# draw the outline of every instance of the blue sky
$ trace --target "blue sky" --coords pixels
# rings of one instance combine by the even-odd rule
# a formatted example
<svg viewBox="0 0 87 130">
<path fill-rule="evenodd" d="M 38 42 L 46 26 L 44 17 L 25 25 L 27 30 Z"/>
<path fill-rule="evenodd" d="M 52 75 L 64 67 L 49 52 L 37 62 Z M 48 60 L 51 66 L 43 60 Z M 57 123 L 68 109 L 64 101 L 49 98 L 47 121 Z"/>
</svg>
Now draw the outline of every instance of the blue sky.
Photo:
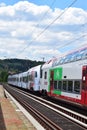
<svg viewBox="0 0 87 130">
<path fill-rule="evenodd" d="M 51 6 L 51 8 L 55 8 L 55 7 L 63 9 L 66 7 L 67 7 L 67 5 L 71 3 L 73 0 L 26 0 L 32 3 L 34 3 L 38 5 L 46 5 Z M 86 10 L 87 10 L 87 0 L 77 0 L 77 1 L 73 6 L 73 7 L 82 8 Z M 20 1 L 18 0 L 1 0 L 0 3 L 3 2 L 7 4 L 8 5 L 12 5 Z M 53 3 L 54 3 L 52 7 L 51 5 Z M 20 0 L 23 1 L 25 0 Z"/>
<path fill-rule="evenodd" d="M 75 0 L 30 0 L 26 1 L 22 0 L 23 1 L 15 0 L 2 0 L 4 1 L 0 1 L 0 58 L 16 58 L 36 60 L 41 60 L 41 56 L 42 58 L 43 56 L 46 61 L 52 58 L 52 57 L 65 54 L 75 49 L 87 46 L 87 0 L 77 0 L 73 6 L 69 8 L 65 12 L 65 8 L 66 8 Z"/>
</svg>

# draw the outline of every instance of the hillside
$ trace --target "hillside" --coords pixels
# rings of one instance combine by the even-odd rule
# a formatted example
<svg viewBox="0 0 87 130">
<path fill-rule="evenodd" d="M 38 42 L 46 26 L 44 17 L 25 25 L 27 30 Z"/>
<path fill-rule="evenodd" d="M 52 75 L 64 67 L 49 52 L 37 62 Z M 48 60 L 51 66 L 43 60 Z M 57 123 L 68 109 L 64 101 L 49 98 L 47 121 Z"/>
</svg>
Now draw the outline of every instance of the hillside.
<svg viewBox="0 0 87 130">
<path fill-rule="evenodd" d="M 35 61 L 28 60 L 22 59 L 3 59 L 5 60 L 0 60 L 0 80 L 1 82 L 4 81 L 5 77 L 4 77 L 5 75 L 7 79 L 8 74 L 11 74 L 23 72 L 28 70 L 28 69 L 37 65 L 43 64 L 45 62 L 37 61 L 39 62 Z"/>
</svg>

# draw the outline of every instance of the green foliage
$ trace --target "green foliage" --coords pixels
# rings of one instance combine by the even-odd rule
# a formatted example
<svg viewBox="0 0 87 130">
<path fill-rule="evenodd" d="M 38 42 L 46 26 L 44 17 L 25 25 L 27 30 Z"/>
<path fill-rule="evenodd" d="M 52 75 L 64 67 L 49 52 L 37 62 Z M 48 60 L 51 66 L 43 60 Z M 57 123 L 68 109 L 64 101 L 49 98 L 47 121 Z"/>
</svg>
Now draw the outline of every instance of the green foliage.
<svg viewBox="0 0 87 130">
<path fill-rule="evenodd" d="M 6 71 L 2 71 L 0 74 L 0 82 L 7 82 L 8 74 L 8 72 Z"/>
<path fill-rule="evenodd" d="M 0 82 L 6 82 L 7 80 L 8 74 L 11 74 L 18 73 L 26 71 L 30 68 L 35 66 L 43 64 L 45 62 L 40 61 L 36 62 L 38 61 L 24 60 L 26 59 L 22 60 L 24 59 L 7 59 L 3 60 L 0 60 Z"/>
</svg>

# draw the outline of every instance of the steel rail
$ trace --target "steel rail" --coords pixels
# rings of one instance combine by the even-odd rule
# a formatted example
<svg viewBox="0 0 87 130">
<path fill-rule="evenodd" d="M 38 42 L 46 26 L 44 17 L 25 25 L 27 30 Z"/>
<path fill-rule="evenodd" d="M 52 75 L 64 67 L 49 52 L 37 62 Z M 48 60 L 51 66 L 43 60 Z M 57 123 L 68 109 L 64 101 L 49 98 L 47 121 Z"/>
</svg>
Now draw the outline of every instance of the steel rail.
<svg viewBox="0 0 87 130">
<path fill-rule="evenodd" d="M 16 96 L 12 94 L 17 101 L 31 114 L 34 118 L 38 120 L 38 123 L 39 121 L 41 125 L 42 123 L 42 126 L 48 130 L 62 130 L 60 127 L 50 120 L 45 116 L 41 113 L 35 109 L 25 101 L 18 96 L 19 95 Z"/>
<path fill-rule="evenodd" d="M 47 101 L 48 100 L 45 100 L 36 96 L 25 92 L 21 90 L 19 91 L 23 92 L 24 95 L 24 93 L 28 95 L 28 96 L 32 96 L 29 98 L 33 98 L 31 99 L 35 100 L 40 103 L 46 106 L 51 109 L 55 108 L 54 109 L 54 111 L 55 111 L 69 119 L 70 119 L 74 122 L 86 128 L 87 128 L 87 117 L 83 115 L 76 112 L 70 110 L 61 106 L 55 104 Z"/>
<path fill-rule="evenodd" d="M 78 112 L 77 115 L 75 115 L 76 113 L 74 112 L 74 113 L 71 113 L 70 109 L 69 111 L 66 111 L 68 109 L 59 106 L 61 106 L 55 105 L 53 103 L 49 103 L 48 101 L 43 101 L 43 99 L 39 98 L 40 101 L 36 101 L 42 104 L 42 105 L 45 105 L 46 107 L 49 107 L 51 109 L 55 111 L 62 115 L 72 120 L 75 122 L 77 122 L 80 125 L 84 126 L 85 128 L 87 128 L 87 117 L 84 116 L 82 116 L 82 118 L 81 117 L 78 117 Z M 40 117 L 39 117 L 40 118 L 40 117 L 43 117 L 43 119 L 45 119 L 46 120 L 45 117 L 44 118 L 42 114 L 40 115 Z M 34 96 L 34 99 L 33 100 L 36 100 L 38 97 Z M 77 119 L 75 119 L 75 118 L 79 118 L 80 119 L 80 121 L 77 121 Z M 19 96 L 17 100 L 19 100 L 19 103 L 21 99 L 19 100 Z M 26 94 L 24 94 L 24 92 L 23 92 L 23 95 L 26 95 Z M 54 109 L 50 107 L 54 107 Z M 49 120 L 45 122 L 49 122 Z M 51 129 L 53 125 L 51 125 Z M 57 129 L 59 130 L 58 128 L 60 127 L 57 126 L 58 127 Z M 28 106 L 28 104 L 26 103 L 27 105 L 26 106 Z M 36 115 L 39 115 L 39 113 L 37 114 Z M 47 104 L 44 104 L 44 103 L 47 103 Z M 33 108 L 30 109 L 33 110 Z M 85 121 L 84 121 L 84 118 L 85 118 Z M 51 124 L 52 121 L 49 124 Z M 16 92 L 17 90 L 15 90 Z M 60 110 L 62 110 L 61 112 Z M 73 115 L 73 117 L 71 117 Z M 42 122 L 44 122 L 44 120 Z M 55 129 L 53 128 L 53 130 Z M 21 93 L 21 92 L 18 92 Z M 32 97 L 29 97 L 32 98 Z M 47 106 L 50 105 L 50 106 Z M 43 102 L 45 102 L 43 103 Z M 35 109 L 34 110 L 35 111 Z M 81 122 L 81 121 L 83 121 Z M 86 124 L 84 125 L 84 124 Z M 12 89 L 12 88 L 11 88 Z M 30 95 L 30 94 L 29 94 Z M 36 99 L 35 98 L 36 98 Z M 43 101 L 43 102 L 42 101 Z M 59 110 L 58 109 L 59 109 Z M 32 113 L 32 112 L 31 112 Z M 70 113 L 71 113 L 71 114 Z M 34 114 L 35 115 L 35 114 Z M 68 115 L 67 115 L 68 114 Z M 37 116 L 36 116 L 37 117 Z M 74 117 L 74 118 L 73 118 Z"/>
</svg>

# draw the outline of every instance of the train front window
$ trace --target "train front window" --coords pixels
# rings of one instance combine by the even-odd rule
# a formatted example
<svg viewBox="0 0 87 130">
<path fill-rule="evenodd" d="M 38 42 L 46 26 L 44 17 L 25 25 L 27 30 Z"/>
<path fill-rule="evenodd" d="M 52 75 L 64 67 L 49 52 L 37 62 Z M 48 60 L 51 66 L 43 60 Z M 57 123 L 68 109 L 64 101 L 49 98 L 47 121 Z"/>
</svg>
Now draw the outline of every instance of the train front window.
<svg viewBox="0 0 87 130">
<path fill-rule="evenodd" d="M 54 81 L 54 89 L 57 89 L 57 81 Z"/>
<path fill-rule="evenodd" d="M 68 81 L 68 91 L 71 92 L 73 91 L 73 81 Z"/>
<path fill-rule="evenodd" d="M 76 93 L 80 93 L 80 81 L 74 81 L 74 92 Z"/>
</svg>

